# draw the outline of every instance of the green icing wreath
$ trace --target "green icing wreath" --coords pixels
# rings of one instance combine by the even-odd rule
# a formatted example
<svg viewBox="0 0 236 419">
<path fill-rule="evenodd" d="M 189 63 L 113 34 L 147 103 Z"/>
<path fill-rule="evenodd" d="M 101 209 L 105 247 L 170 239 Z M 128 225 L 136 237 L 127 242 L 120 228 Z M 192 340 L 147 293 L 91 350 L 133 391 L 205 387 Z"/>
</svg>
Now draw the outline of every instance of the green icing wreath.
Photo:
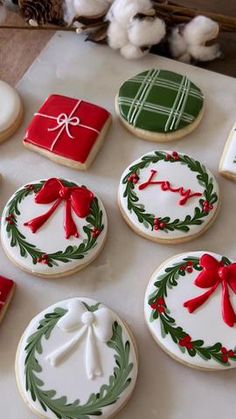
<svg viewBox="0 0 236 419">
<path fill-rule="evenodd" d="M 52 313 L 47 313 L 40 322 L 36 332 L 31 335 L 27 340 L 27 344 L 25 348 L 26 355 L 25 362 L 25 380 L 26 391 L 31 393 L 31 397 L 34 402 L 38 401 L 43 410 L 53 412 L 58 419 L 89 419 L 90 416 L 102 416 L 102 408 L 115 403 L 131 382 L 130 374 L 133 368 L 133 363 L 130 362 L 130 341 L 123 342 L 122 331 L 122 327 L 116 322 L 113 323 L 113 334 L 111 340 L 107 342 L 107 346 L 115 351 L 114 359 L 116 365 L 114 368 L 113 373 L 109 378 L 108 384 L 102 385 L 98 393 L 91 394 L 86 403 L 82 405 L 79 400 L 75 400 L 72 404 L 67 402 L 67 397 L 63 396 L 59 398 L 56 397 L 56 391 L 52 389 L 48 390 L 43 388 L 44 382 L 36 375 L 42 372 L 42 368 L 39 363 L 37 358 L 37 354 L 42 354 L 43 350 L 42 345 L 42 339 L 49 339 L 53 330 L 60 318 L 66 314 L 67 310 L 57 307 Z M 85 303 L 83 303 L 88 310 L 93 312 L 98 309 L 99 303 L 93 306 L 89 306 Z"/>
<path fill-rule="evenodd" d="M 146 229 L 154 229 L 156 220 L 160 229 L 167 233 L 170 231 L 178 230 L 187 233 L 193 225 L 200 225 L 204 222 L 204 218 L 208 216 L 209 212 L 213 209 L 213 205 L 218 201 L 218 197 L 214 189 L 213 180 L 209 175 L 204 165 L 188 156 L 179 154 L 175 152 L 171 155 L 165 152 L 160 151 L 156 151 L 152 154 L 143 156 L 139 162 L 130 167 L 127 175 L 123 178 L 122 183 L 125 187 L 123 197 L 127 199 L 127 207 L 130 213 L 134 213 L 140 223 L 144 225 Z M 165 161 L 171 164 L 180 163 L 187 165 L 190 170 L 197 173 L 197 179 L 200 185 L 204 187 L 203 198 L 199 199 L 199 206 L 195 207 L 193 216 L 188 215 L 182 220 L 177 218 L 173 220 L 168 217 L 169 216 L 156 218 L 154 214 L 146 212 L 144 205 L 140 202 L 135 190 L 135 184 L 134 179 L 138 180 L 140 171 L 144 168 L 148 167 L 151 163 L 157 163 L 160 161 Z"/>
<path fill-rule="evenodd" d="M 99 206 L 97 198 L 94 199 L 91 205 L 91 211 L 88 217 L 86 217 L 87 225 L 83 227 L 83 229 L 87 236 L 79 246 L 69 246 L 63 251 L 58 251 L 54 253 L 45 254 L 43 251 L 27 241 L 24 235 L 18 230 L 17 223 L 17 218 L 20 214 L 19 205 L 27 196 L 40 191 L 45 182 L 44 180 L 31 185 L 27 185 L 17 191 L 11 200 L 8 205 L 5 219 L 6 223 L 6 228 L 10 241 L 11 248 L 12 247 L 18 246 L 22 257 L 26 257 L 29 255 L 32 259 L 33 265 L 42 262 L 46 263 L 49 267 L 58 266 L 58 262 L 67 263 L 73 260 L 83 259 L 90 250 L 96 246 L 98 234 L 93 237 L 93 231 L 101 233 L 104 228 L 103 221 L 103 213 Z M 64 186 L 70 187 L 77 186 L 75 183 L 64 180 L 61 180 Z"/>
<path fill-rule="evenodd" d="M 177 325 L 175 320 L 172 316 L 166 304 L 165 298 L 167 297 L 169 291 L 178 285 L 178 281 L 190 273 L 194 270 L 201 271 L 202 269 L 199 264 L 199 258 L 190 256 L 185 258 L 180 262 L 166 268 L 164 274 L 160 275 L 154 284 L 156 290 L 148 296 L 148 303 L 152 310 L 149 321 L 152 322 L 159 320 L 160 324 L 162 337 L 165 338 L 168 334 L 174 343 L 178 346 L 180 351 L 185 352 L 187 351 L 190 357 L 199 356 L 206 361 L 212 359 L 224 366 L 228 367 L 231 365 L 229 360 L 236 361 L 236 348 L 228 350 L 219 342 L 218 342 L 211 346 L 205 346 L 204 341 L 200 339 L 196 340 L 192 340 L 191 336 L 181 327 Z M 224 256 L 222 260 L 225 266 L 232 263 Z"/>
</svg>

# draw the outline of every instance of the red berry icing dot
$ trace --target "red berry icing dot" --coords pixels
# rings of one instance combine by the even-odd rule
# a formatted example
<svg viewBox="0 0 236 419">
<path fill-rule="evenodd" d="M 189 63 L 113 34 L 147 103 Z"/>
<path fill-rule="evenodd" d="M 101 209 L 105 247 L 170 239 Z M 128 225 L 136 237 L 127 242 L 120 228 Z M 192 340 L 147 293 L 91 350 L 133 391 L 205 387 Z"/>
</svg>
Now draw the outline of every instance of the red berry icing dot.
<svg viewBox="0 0 236 419">
<path fill-rule="evenodd" d="M 138 182 L 139 178 L 137 174 L 138 173 L 134 173 L 132 174 L 128 177 L 128 181 L 134 184 L 136 184 Z"/>
<path fill-rule="evenodd" d="M 92 231 L 92 237 L 96 239 L 100 234 L 101 232 L 101 230 L 95 227 L 94 227 Z"/>
<path fill-rule="evenodd" d="M 179 160 L 179 154 L 175 151 L 173 151 L 172 156 L 174 159 L 175 160 Z"/>
</svg>

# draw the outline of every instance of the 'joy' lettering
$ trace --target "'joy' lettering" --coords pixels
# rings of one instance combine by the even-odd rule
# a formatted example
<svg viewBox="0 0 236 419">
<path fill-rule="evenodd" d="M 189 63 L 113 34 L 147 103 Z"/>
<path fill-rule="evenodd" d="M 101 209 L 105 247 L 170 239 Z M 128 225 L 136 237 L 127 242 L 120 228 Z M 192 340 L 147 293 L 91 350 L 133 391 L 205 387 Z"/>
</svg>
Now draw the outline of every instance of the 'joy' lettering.
<svg viewBox="0 0 236 419">
<path fill-rule="evenodd" d="M 169 181 L 154 181 L 153 179 L 158 172 L 155 170 L 151 170 L 151 173 L 149 179 L 145 182 L 138 186 L 139 190 L 142 190 L 146 188 L 151 185 L 160 185 L 162 191 L 167 191 L 180 194 L 181 198 L 179 201 L 179 205 L 185 205 L 190 198 L 203 196 L 201 195 L 203 194 L 198 192 L 194 193 L 190 190 L 192 189 L 184 189 L 183 187 L 175 188 L 172 187 Z"/>
</svg>

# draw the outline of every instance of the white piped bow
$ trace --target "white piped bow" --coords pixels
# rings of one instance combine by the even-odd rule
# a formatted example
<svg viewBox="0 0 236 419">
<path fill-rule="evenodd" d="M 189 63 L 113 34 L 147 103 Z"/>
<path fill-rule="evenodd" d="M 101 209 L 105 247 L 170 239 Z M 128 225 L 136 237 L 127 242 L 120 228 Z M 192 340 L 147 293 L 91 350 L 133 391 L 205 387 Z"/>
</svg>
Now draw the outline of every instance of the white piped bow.
<svg viewBox="0 0 236 419">
<path fill-rule="evenodd" d="M 47 360 L 54 366 L 58 365 L 75 347 L 78 344 L 82 337 L 86 336 L 86 348 L 85 357 L 86 371 L 89 379 L 93 379 L 97 376 L 102 376 L 102 370 L 101 363 L 96 342 L 97 339 L 106 344 L 112 337 L 112 332 L 113 318 L 110 311 L 106 308 L 101 308 L 93 312 L 87 310 L 84 304 L 78 300 L 74 300 L 69 303 L 68 312 L 58 321 L 57 325 L 63 332 L 72 332 L 78 329 L 78 332 L 74 335 L 72 339 L 57 349 L 47 356 Z"/>
</svg>

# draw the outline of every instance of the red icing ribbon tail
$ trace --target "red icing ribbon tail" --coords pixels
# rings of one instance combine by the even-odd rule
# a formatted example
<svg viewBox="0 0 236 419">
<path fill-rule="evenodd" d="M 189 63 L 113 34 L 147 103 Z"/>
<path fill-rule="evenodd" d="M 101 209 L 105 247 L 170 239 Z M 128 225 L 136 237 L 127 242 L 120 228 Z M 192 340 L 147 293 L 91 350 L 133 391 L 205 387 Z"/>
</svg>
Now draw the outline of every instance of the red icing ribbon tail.
<svg viewBox="0 0 236 419">
<path fill-rule="evenodd" d="M 32 232 L 33 233 L 37 232 L 38 229 L 49 219 L 61 202 L 61 199 L 58 199 L 49 210 L 45 213 L 29 221 L 24 223 L 24 226 L 26 226 L 30 228 Z"/>
<path fill-rule="evenodd" d="M 216 285 L 211 288 L 203 294 L 195 298 L 189 300 L 183 303 L 183 306 L 188 309 L 189 313 L 192 313 L 208 300 L 208 299 L 218 286 L 218 282 Z"/>
<path fill-rule="evenodd" d="M 222 284 L 222 316 L 224 321 L 229 327 L 233 327 L 235 322 L 236 322 L 236 316 L 231 303 L 229 293 L 228 286 L 226 281 L 223 281 Z"/>
<path fill-rule="evenodd" d="M 70 199 L 67 199 L 65 202 L 65 210 L 64 227 L 66 235 L 66 239 L 68 239 L 72 236 L 77 237 L 79 237 L 79 232 L 78 234 L 77 228 L 73 219 L 71 211 L 71 203 Z"/>
</svg>

